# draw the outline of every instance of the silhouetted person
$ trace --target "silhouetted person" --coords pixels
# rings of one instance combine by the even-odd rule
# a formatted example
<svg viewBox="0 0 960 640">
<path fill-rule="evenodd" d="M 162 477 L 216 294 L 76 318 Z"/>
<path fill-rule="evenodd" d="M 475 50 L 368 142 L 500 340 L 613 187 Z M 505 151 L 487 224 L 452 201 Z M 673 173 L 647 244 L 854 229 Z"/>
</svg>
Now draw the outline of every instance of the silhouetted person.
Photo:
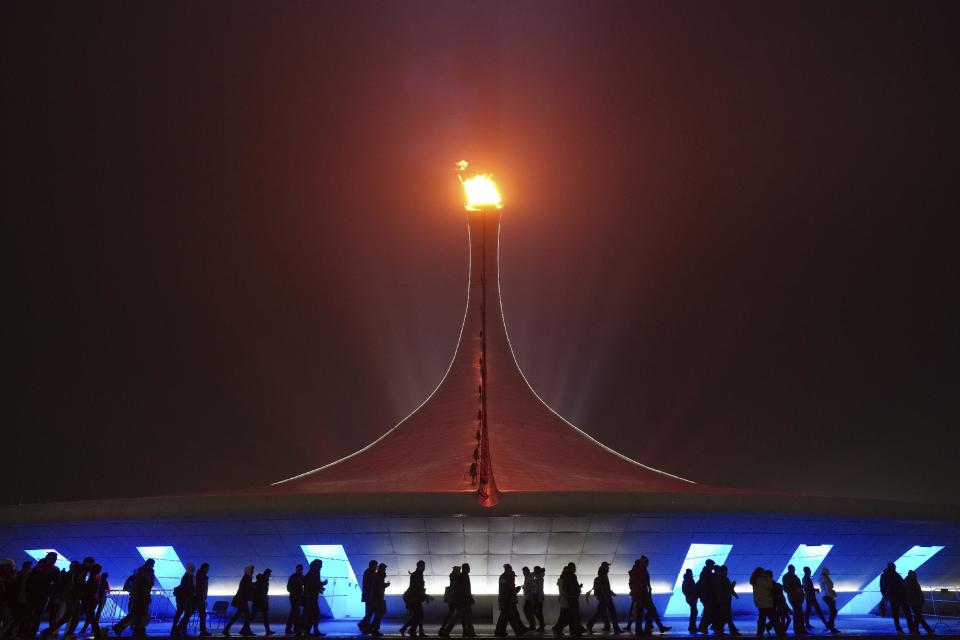
<svg viewBox="0 0 960 640">
<path fill-rule="evenodd" d="M 20 570 L 15 573 L 12 579 L 10 589 L 6 592 L 13 612 L 13 618 L 11 624 L 4 626 L 0 633 L 0 640 L 25 635 L 25 631 L 30 625 L 30 609 L 27 592 L 27 582 L 32 569 L 32 561 L 24 561 L 21 566 Z"/>
<path fill-rule="evenodd" d="M 53 591 L 54 584 L 60 572 L 56 565 L 58 555 L 54 552 L 48 552 L 33 568 L 28 575 L 26 588 L 27 600 L 29 608 L 29 617 L 28 622 L 20 631 L 22 637 L 33 638 L 37 633 L 44 610 Z"/>
<path fill-rule="evenodd" d="M 648 568 L 649 564 L 648 558 L 644 554 L 635 564 L 631 572 L 635 572 L 635 576 L 631 576 L 631 580 L 637 580 L 639 591 L 639 602 L 636 633 L 640 635 L 640 626 L 641 614 L 645 622 L 644 634 L 649 636 L 652 632 L 652 626 L 654 622 L 660 633 L 665 633 L 671 629 L 662 623 L 653 600 L 652 587 Z M 630 591 L 633 593 L 633 586 Z"/>
<path fill-rule="evenodd" d="M 361 581 L 361 600 L 364 604 L 364 616 L 357 625 L 361 633 L 368 634 L 370 630 L 369 626 L 374 613 L 373 608 L 373 603 L 371 595 L 371 591 L 378 564 L 377 560 L 369 560 L 368 567 L 364 572 Z"/>
<path fill-rule="evenodd" d="M 452 567 L 451 573 L 449 575 L 449 585 L 445 588 L 443 600 L 448 606 L 448 611 L 442 623 L 438 634 L 441 636 L 449 636 L 448 629 L 452 624 L 456 611 L 456 605 L 454 599 L 454 593 L 457 579 L 461 570 L 461 566 L 457 565 Z"/>
<path fill-rule="evenodd" d="M 773 578 L 768 576 L 762 567 L 757 567 L 751 575 L 749 581 L 753 590 L 753 600 L 758 611 L 757 628 L 757 637 L 763 636 L 768 630 L 768 625 L 773 624 L 777 631 L 777 635 L 782 636 L 783 632 L 775 611 L 773 599 Z"/>
<path fill-rule="evenodd" d="M 533 613 L 533 603 L 530 594 L 534 579 L 533 574 L 529 567 L 525 566 L 521 569 L 523 577 L 522 588 L 522 593 L 524 598 L 523 603 L 523 612 L 527 625 L 531 629 L 535 629 L 537 625 Z"/>
<path fill-rule="evenodd" d="M 289 576 L 286 587 L 290 608 L 285 627 L 285 635 L 301 634 L 301 613 L 303 601 L 303 589 L 304 585 L 303 564 L 297 564 L 295 568 L 295 572 Z"/>
<path fill-rule="evenodd" d="M 100 576 L 99 583 L 98 581 L 99 590 L 95 615 L 95 620 L 99 623 L 107 600 L 107 596 L 111 588 L 109 581 L 109 573 L 103 572 Z M 82 628 L 81 627 L 80 636 L 85 636 L 89 624 L 86 620 Z"/>
<path fill-rule="evenodd" d="M 81 564 L 78 572 L 74 577 L 74 584 L 73 588 L 74 598 L 71 608 L 69 623 L 66 629 L 65 637 L 74 637 L 74 634 L 81 621 L 85 616 L 86 597 L 95 597 L 95 594 L 88 594 L 85 588 L 87 584 L 89 575 L 95 563 L 93 556 L 86 556 Z"/>
<path fill-rule="evenodd" d="M 791 617 L 790 611 L 784 591 L 783 585 L 774 580 L 772 571 L 768 569 L 764 573 L 770 580 L 772 584 L 773 604 L 780 626 L 785 634 L 790 625 Z M 771 622 L 767 626 L 768 631 L 772 628 L 776 628 L 776 624 Z"/>
<path fill-rule="evenodd" d="M 697 583 L 697 587 L 698 597 L 703 607 L 703 613 L 698 628 L 699 633 L 706 633 L 709 626 L 717 629 L 717 606 L 716 591 L 714 579 L 715 577 L 714 573 L 715 561 L 708 559 L 700 573 Z"/>
<path fill-rule="evenodd" d="M 206 626 L 207 612 L 207 601 L 209 582 L 209 563 L 203 562 L 195 575 L 196 595 L 196 610 L 198 615 L 199 633 L 200 637 L 207 637 L 211 635 L 208 631 Z"/>
<path fill-rule="evenodd" d="M 406 621 L 399 631 L 401 636 L 409 629 L 411 637 L 418 636 L 425 636 L 423 628 L 423 621 L 424 617 L 423 604 L 433 599 L 426 594 L 424 575 L 425 561 L 421 560 L 417 562 L 416 569 L 410 573 L 408 588 L 403 595 L 404 602 L 409 613 Z"/>
<path fill-rule="evenodd" d="M 914 626 L 909 607 L 906 602 L 903 579 L 897 571 L 894 563 L 890 562 L 881 574 L 880 581 L 880 589 L 883 596 L 889 603 L 896 630 L 899 635 L 903 633 L 900 623 L 900 614 L 902 610 L 910 630 Z"/>
<path fill-rule="evenodd" d="M 81 572 L 81 564 L 77 561 L 71 561 L 67 571 L 60 571 L 54 581 L 49 606 L 50 623 L 48 627 L 40 634 L 41 638 L 47 638 L 52 634 L 56 637 L 60 627 L 68 623 L 75 609 L 79 609 L 79 602 L 77 596 L 78 577 Z"/>
<path fill-rule="evenodd" d="M 602 620 L 604 624 L 603 631 L 609 631 L 612 626 L 615 633 L 621 633 L 614 604 L 614 597 L 609 580 L 609 570 L 610 564 L 603 561 L 598 569 L 598 574 L 594 580 L 593 587 L 587 594 L 587 598 L 592 591 L 597 599 L 597 606 L 596 611 L 586 625 L 588 631 L 593 632 L 593 627 L 598 620 Z"/>
<path fill-rule="evenodd" d="M 327 581 L 321 578 L 322 561 L 316 558 L 310 562 L 308 570 L 304 577 L 303 600 L 303 611 L 301 621 L 303 633 L 319 636 L 327 635 L 317 629 L 313 630 L 320 620 L 319 597 L 324 592 Z"/>
<path fill-rule="evenodd" d="M 253 585 L 252 604 L 252 616 L 255 618 L 257 614 L 262 614 L 265 635 L 269 636 L 275 633 L 270 629 L 269 620 L 269 583 L 272 571 L 269 567 L 261 573 L 257 575 Z"/>
<path fill-rule="evenodd" d="M 821 596 L 823 600 L 828 607 L 829 613 L 829 617 L 827 621 L 827 628 L 833 633 L 839 633 L 839 631 L 835 626 L 835 621 L 837 616 L 836 595 L 833 582 L 830 576 L 828 567 L 822 567 L 820 575 L 820 584 Z"/>
<path fill-rule="evenodd" d="M 810 567 L 804 567 L 803 571 L 802 586 L 803 584 L 805 606 L 804 611 L 804 621 L 805 627 L 809 630 L 814 629 L 810 622 L 810 617 L 811 609 L 815 610 L 825 627 L 829 629 L 829 625 L 820 608 L 816 593 L 817 589 L 813 581 Z"/>
<path fill-rule="evenodd" d="M 685 600 L 690 610 L 688 628 L 688 632 L 692 634 L 697 633 L 698 605 L 697 607 L 698 595 L 696 581 L 694 578 L 692 569 L 687 568 L 682 579 L 681 589 Z"/>
<path fill-rule="evenodd" d="M 15 623 L 16 586 L 17 576 L 14 563 L 12 559 L 5 559 L 0 566 L 0 638 L 4 638 L 11 632 L 11 628 Z"/>
<path fill-rule="evenodd" d="M 732 598 L 738 598 L 735 589 L 735 582 L 729 579 L 727 565 L 722 565 L 716 568 L 715 582 L 718 606 L 717 611 L 719 632 L 722 633 L 725 625 L 729 629 L 731 634 L 735 636 L 741 635 L 734 623 L 732 615 Z"/>
<path fill-rule="evenodd" d="M 917 574 L 914 570 L 909 570 L 903 584 L 905 599 L 913 615 L 913 631 L 918 633 L 921 625 L 929 636 L 935 633 L 923 617 L 923 610 L 925 599 L 922 588 L 919 582 Z"/>
<path fill-rule="evenodd" d="M 99 640 L 102 636 L 99 621 L 98 605 L 101 597 L 102 565 L 94 563 L 88 567 L 87 578 L 81 587 L 80 596 L 81 615 L 85 618 L 85 627 L 89 625 L 93 633 L 93 637 Z M 72 636 L 77 623 L 71 623 L 71 628 L 67 631 L 67 636 Z"/>
<path fill-rule="evenodd" d="M 378 637 L 382 635 L 380 629 L 381 623 L 387 611 L 385 597 L 386 588 L 391 584 L 386 579 L 386 573 L 387 565 L 384 563 L 380 563 L 374 576 L 371 589 L 371 597 L 373 601 L 373 606 L 374 614 L 370 626 L 370 634 Z"/>
<path fill-rule="evenodd" d="M 171 636 L 186 634 L 187 623 L 196 607 L 196 592 L 195 567 L 194 563 L 188 563 L 179 585 L 173 591 L 176 602 L 176 609 L 171 628 Z"/>
<path fill-rule="evenodd" d="M 155 583 L 154 567 L 155 561 L 149 558 L 133 575 L 129 585 L 129 614 L 111 628 L 118 637 L 127 626 L 133 626 L 133 637 L 144 637 L 148 616 L 152 589 Z"/>
<path fill-rule="evenodd" d="M 498 587 L 498 604 L 499 614 L 494 633 L 498 638 L 507 636 L 506 628 L 508 623 L 513 630 L 515 635 L 520 636 L 525 634 L 528 630 L 522 623 L 517 606 L 518 602 L 517 595 L 522 587 L 516 586 L 516 575 L 510 564 L 503 564 L 503 573 L 499 576 Z"/>
<path fill-rule="evenodd" d="M 472 622 L 472 607 L 474 603 L 470 578 L 470 563 L 462 563 L 461 570 L 457 575 L 453 595 L 455 607 L 455 615 L 448 625 L 446 631 L 448 635 L 458 618 L 462 628 L 463 637 L 475 637 L 476 633 Z"/>
<path fill-rule="evenodd" d="M 571 562 L 566 565 L 558 579 L 558 587 L 560 606 L 560 615 L 553 629 L 559 636 L 568 625 L 572 636 L 581 636 L 586 629 L 582 626 L 579 608 L 579 598 L 582 591 L 582 584 L 577 580 L 575 563 Z"/>
<path fill-rule="evenodd" d="M 545 624 L 543 612 L 544 596 L 544 589 L 545 569 L 536 565 L 532 571 L 533 577 L 531 596 L 533 607 L 533 616 L 537 623 L 537 630 L 542 633 L 545 628 Z"/>
<path fill-rule="evenodd" d="M 230 637 L 230 628 L 238 619 L 243 618 L 243 623 L 240 634 L 244 636 L 251 636 L 256 634 L 250 629 L 251 615 L 250 603 L 253 597 L 253 581 L 254 565 L 249 565 L 244 568 L 244 573 L 239 582 L 237 591 L 231 602 L 231 606 L 235 608 L 235 612 L 223 628 L 223 636 Z"/>
<path fill-rule="evenodd" d="M 796 574 L 796 569 L 794 565 L 790 564 L 786 573 L 782 578 L 782 584 L 788 600 L 792 609 L 795 635 L 806 635 L 807 633 L 804 620 L 803 609 L 804 589 L 800 579 Z"/>
</svg>

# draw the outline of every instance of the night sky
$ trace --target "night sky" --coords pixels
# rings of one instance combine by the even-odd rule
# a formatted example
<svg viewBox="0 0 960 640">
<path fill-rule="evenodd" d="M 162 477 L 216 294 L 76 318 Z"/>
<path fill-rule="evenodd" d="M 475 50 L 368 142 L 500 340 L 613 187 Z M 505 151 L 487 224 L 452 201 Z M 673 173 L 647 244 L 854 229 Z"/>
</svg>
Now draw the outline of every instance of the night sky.
<svg viewBox="0 0 960 640">
<path fill-rule="evenodd" d="M 204 491 L 269 483 L 334 460 L 367 444 L 420 404 L 442 377 L 454 349 L 463 312 L 467 264 L 465 218 L 453 164 L 463 157 L 496 173 L 506 202 L 502 234 L 502 286 L 506 321 L 521 366 L 543 399 L 598 440 L 644 463 L 703 483 L 960 504 L 957 479 L 960 414 L 958 251 L 960 120 L 959 3 L 663 3 L 549 2 L 20 3 L 2 8 L 3 174 L 5 382 L 0 500 L 8 503 Z"/>
</svg>

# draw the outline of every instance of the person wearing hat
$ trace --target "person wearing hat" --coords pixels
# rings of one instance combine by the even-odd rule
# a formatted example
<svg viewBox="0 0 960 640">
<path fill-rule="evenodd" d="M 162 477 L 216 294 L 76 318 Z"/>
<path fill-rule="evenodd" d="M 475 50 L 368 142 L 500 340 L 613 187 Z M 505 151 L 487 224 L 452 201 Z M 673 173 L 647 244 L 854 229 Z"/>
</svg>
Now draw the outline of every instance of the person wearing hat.
<svg viewBox="0 0 960 640">
<path fill-rule="evenodd" d="M 498 600 L 498 607 L 500 612 L 495 629 L 495 637 L 507 637 L 506 627 L 509 622 L 516 636 L 523 636 L 528 630 L 521 621 L 517 607 L 517 595 L 521 588 L 515 585 L 516 575 L 510 564 L 503 564 L 503 572 L 499 577 Z"/>
<path fill-rule="evenodd" d="M 588 600 L 591 592 L 597 597 L 597 607 L 595 613 L 587 623 L 586 627 L 589 633 L 593 633 L 593 626 L 599 619 L 604 622 L 603 631 L 609 631 L 612 626 L 615 633 L 623 632 L 618 622 L 613 599 L 615 595 L 612 591 L 609 580 L 609 562 L 604 561 L 600 564 L 597 575 L 594 580 L 592 589 L 587 592 L 586 596 Z"/>
</svg>

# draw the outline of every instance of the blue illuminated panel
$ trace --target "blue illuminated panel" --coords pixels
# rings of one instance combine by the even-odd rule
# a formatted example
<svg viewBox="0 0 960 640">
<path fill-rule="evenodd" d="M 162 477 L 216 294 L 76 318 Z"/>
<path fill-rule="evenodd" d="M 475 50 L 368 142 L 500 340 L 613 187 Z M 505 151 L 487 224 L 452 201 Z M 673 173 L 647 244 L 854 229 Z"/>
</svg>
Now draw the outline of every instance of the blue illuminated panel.
<svg viewBox="0 0 960 640">
<path fill-rule="evenodd" d="M 867 585 L 838 612 L 842 614 L 849 614 L 862 615 L 869 614 L 880 602 L 882 598 L 880 590 L 880 574 Z M 943 546 L 914 546 L 903 555 L 895 561 L 897 572 L 904 576 L 910 570 L 915 570 L 944 548 Z"/>
<path fill-rule="evenodd" d="M 155 562 L 154 569 L 156 581 L 174 603 L 173 591 L 179 584 L 186 569 L 172 546 L 150 546 L 142 547 L 138 546 L 137 550 L 145 561 L 152 558 Z"/>
<path fill-rule="evenodd" d="M 305 544 L 300 546 L 308 563 L 316 559 L 323 561 L 321 576 L 328 581 L 323 596 L 330 608 L 334 618 L 362 618 L 364 614 L 364 606 L 361 600 L 361 590 L 354 572 L 342 545 Z"/>
<path fill-rule="evenodd" d="M 688 568 L 693 570 L 694 577 L 697 578 L 706 561 L 712 558 L 718 566 L 724 564 L 732 548 L 731 544 L 701 544 L 695 543 L 690 546 L 683 563 L 679 571 L 675 586 L 664 613 L 668 616 L 678 615 L 686 615 L 690 611 L 682 591 L 683 576 Z"/>
<path fill-rule="evenodd" d="M 820 545 L 812 545 L 800 544 L 781 573 L 780 579 L 787 573 L 787 569 L 790 564 L 795 566 L 797 575 L 802 577 L 804 567 L 810 567 L 812 575 L 815 575 L 819 567 L 833 546 L 828 544 Z"/>
<path fill-rule="evenodd" d="M 66 558 L 63 554 L 54 549 L 34 549 L 25 551 L 28 555 L 36 561 L 38 561 L 45 557 L 50 551 L 59 554 L 55 564 L 60 570 L 66 570 L 69 568 L 70 560 Z"/>
</svg>

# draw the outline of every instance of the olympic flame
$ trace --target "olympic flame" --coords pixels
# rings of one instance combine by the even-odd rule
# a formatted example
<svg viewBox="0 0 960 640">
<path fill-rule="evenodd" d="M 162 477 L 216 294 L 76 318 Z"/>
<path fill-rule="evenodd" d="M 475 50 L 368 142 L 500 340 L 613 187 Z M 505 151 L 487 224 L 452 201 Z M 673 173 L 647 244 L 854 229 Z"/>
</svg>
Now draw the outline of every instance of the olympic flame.
<svg viewBox="0 0 960 640">
<path fill-rule="evenodd" d="M 460 161 L 457 165 L 460 175 L 460 180 L 464 187 L 465 207 L 466 211 L 480 211 L 486 209 L 502 209 L 502 199 L 491 174 L 480 174 L 465 179 L 462 174 L 469 164 L 465 161 Z"/>
</svg>

